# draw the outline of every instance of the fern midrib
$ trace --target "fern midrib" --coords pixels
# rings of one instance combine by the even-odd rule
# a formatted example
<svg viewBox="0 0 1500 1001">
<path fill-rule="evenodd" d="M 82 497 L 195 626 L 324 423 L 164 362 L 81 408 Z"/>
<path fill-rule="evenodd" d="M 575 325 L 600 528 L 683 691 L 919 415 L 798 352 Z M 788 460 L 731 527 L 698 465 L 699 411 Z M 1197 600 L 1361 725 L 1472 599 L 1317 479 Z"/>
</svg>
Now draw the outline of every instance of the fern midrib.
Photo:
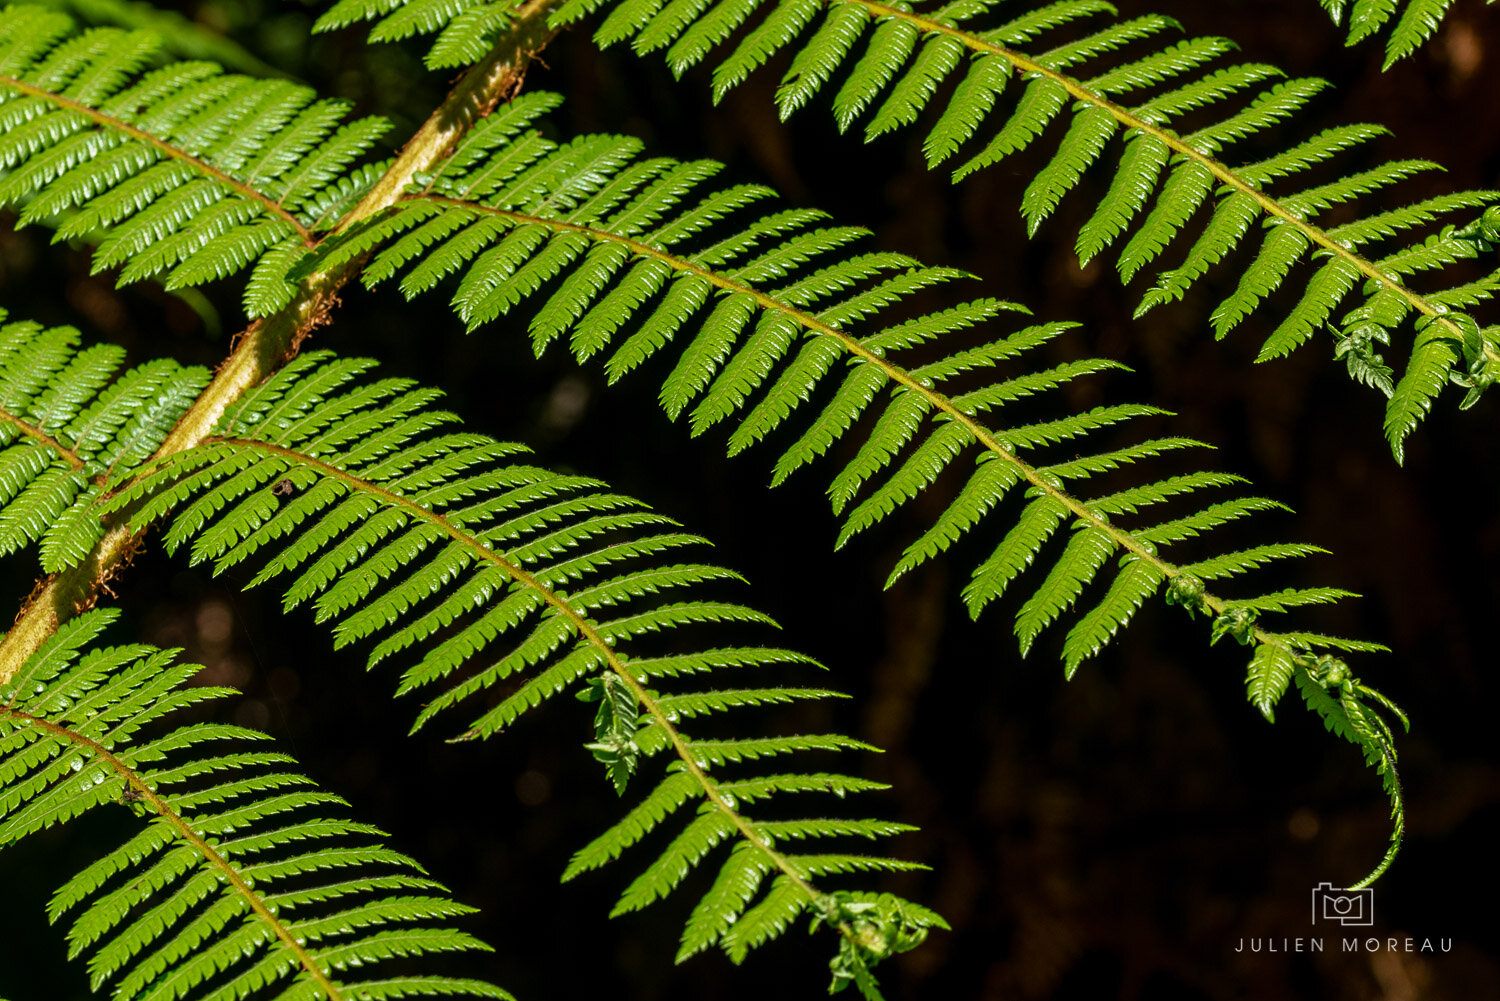
<svg viewBox="0 0 1500 1001">
<path fill-rule="evenodd" d="M 486 107 L 520 85 L 529 61 L 536 57 L 546 37 L 545 16 L 554 0 L 529 0 L 525 21 L 518 17 L 510 32 L 495 43 L 491 58 L 470 69 L 407 144 L 381 180 L 335 228 L 335 233 L 394 204 L 413 175 L 432 168 L 448 155 Z M 327 322 L 341 289 L 362 262 L 355 260 L 304 279 L 294 300 L 273 315 L 254 321 L 242 334 L 208 386 L 178 422 L 152 458 L 159 459 L 193 447 L 207 437 L 227 407 L 285 363 L 315 328 Z M 79 567 L 47 578 L 33 593 L 14 624 L 0 642 L 0 685 L 9 680 L 66 619 L 92 606 L 104 581 L 129 558 L 145 534 L 126 528 L 129 512 L 123 512 L 118 524 L 109 528 Z M 388 177 L 402 177 L 401 186 L 393 187 L 383 182 Z"/>
<path fill-rule="evenodd" d="M 64 445 L 57 439 L 40 428 L 12 414 L 4 408 L 0 408 L 0 420 L 16 429 L 23 435 L 54 451 L 75 470 L 81 470 L 85 464 L 76 452 Z"/>
<path fill-rule="evenodd" d="M 1047 67 L 1017 51 L 987 41 L 960 29 L 872 0 L 826 0 L 830 6 L 840 3 L 863 7 L 878 17 L 903 19 L 925 32 L 945 35 L 976 52 L 1001 56 L 1014 66 L 1018 76 L 1038 75 L 1058 83 L 1075 99 L 1106 111 L 1124 126 L 1138 130 L 1162 142 L 1175 153 L 1208 169 L 1220 182 L 1250 197 L 1265 214 L 1301 230 L 1314 244 L 1358 270 L 1361 275 L 1397 295 L 1441 328 L 1447 339 L 1463 344 L 1463 332 L 1446 314 L 1448 310 L 1412 290 L 1361 255 L 1346 247 L 1320 228 L 1286 208 L 1279 200 L 1247 181 L 1222 162 L 1192 146 L 1173 132 L 1153 125 L 1102 94 L 1092 91 L 1074 78 Z M 1486 342 L 1484 348 L 1487 359 L 1500 363 L 1500 351 Z"/>
<path fill-rule="evenodd" d="M 1148 545 L 1089 509 L 1087 505 L 1057 487 L 1003 443 L 992 432 L 948 398 L 893 362 L 863 346 L 856 338 L 806 312 L 742 282 L 728 278 L 689 259 L 662 250 L 641 241 L 587 225 L 532 215 L 444 196 L 415 195 L 404 201 L 430 201 L 469 211 L 506 218 L 524 225 L 536 225 L 620 245 L 638 254 L 661 262 L 677 271 L 698 277 L 727 292 L 749 296 L 762 308 L 782 314 L 805 329 L 834 339 L 848 352 L 864 362 L 878 366 L 889 379 L 926 398 L 931 405 L 965 428 L 982 447 L 1014 466 L 1028 483 L 1063 505 L 1074 518 L 1109 536 L 1117 545 L 1157 568 L 1169 580 L 1183 572 L 1174 564 L 1159 557 Z M 1229 607 L 1229 601 L 1205 591 L 1201 602 L 1217 616 Z M 1254 626 L 1252 635 L 1260 643 L 1281 643 L 1281 636 Z"/>
<path fill-rule="evenodd" d="M 496 567 L 518 584 L 534 592 L 568 622 L 580 638 L 599 651 L 611 671 L 625 683 L 641 707 L 668 736 L 679 760 L 708 800 L 731 821 L 742 837 L 763 853 L 776 869 L 786 876 L 814 903 L 825 896 L 801 875 L 785 856 L 776 851 L 766 837 L 730 804 L 718 785 L 696 761 L 687 742 L 655 698 L 632 672 L 590 620 L 563 596 L 540 580 L 440 514 L 408 498 L 329 463 L 295 449 L 256 439 L 212 436 L 205 443 L 221 443 L 245 449 L 266 452 L 344 484 L 349 490 L 365 493 L 418 519 L 433 525 L 480 560 Z M 839 923 L 839 932 L 854 940 L 853 929 Z"/>
<path fill-rule="evenodd" d="M 8 706 L 0 706 L 0 712 L 45 732 L 58 740 L 84 749 L 105 763 L 159 815 L 168 822 L 182 840 L 192 845 L 206 861 L 224 877 L 246 901 L 256 916 L 268 926 L 284 948 L 295 956 L 300 965 L 325 993 L 329 1001 L 343 1001 L 342 992 L 293 934 L 278 918 L 233 865 L 201 836 L 142 779 L 131 766 L 98 742 L 66 727 Z"/>
<path fill-rule="evenodd" d="M 70 98 L 6 75 L 0 75 L 0 85 L 51 102 L 59 107 L 84 116 L 101 126 L 124 134 L 136 141 L 149 145 L 167 157 L 186 163 L 199 172 L 231 188 L 244 197 L 258 203 L 266 210 L 294 227 L 305 247 L 312 249 L 316 243 L 310 229 L 277 201 L 264 194 L 246 182 L 237 179 L 204 160 L 129 123 Z"/>
</svg>

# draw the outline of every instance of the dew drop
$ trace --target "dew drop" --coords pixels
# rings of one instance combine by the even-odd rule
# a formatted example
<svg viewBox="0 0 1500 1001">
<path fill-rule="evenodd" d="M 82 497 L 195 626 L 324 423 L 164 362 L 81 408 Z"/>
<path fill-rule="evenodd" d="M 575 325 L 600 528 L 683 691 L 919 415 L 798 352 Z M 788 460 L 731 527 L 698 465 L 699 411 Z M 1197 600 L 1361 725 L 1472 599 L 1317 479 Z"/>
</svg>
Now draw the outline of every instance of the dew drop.
<svg viewBox="0 0 1500 1001">
<path fill-rule="evenodd" d="M 932 379 L 924 377 L 918 380 L 918 384 L 922 387 L 928 389 L 933 388 L 934 384 Z"/>
<path fill-rule="evenodd" d="M 721 798 L 724 805 L 725 806 L 730 809 L 735 809 L 737 806 L 737 801 L 733 795 L 726 793 L 721 793 Z"/>
<path fill-rule="evenodd" d="M 1444 305 L 1440 304 L 1435 304 L 1433 308 L 1434 313 L 1438 315 L 1446 314 L 1448 312 L 1448 308 Z"/>
<path fill-rule="evenodd" d="M 871 356 L 878 359 L 885 357 L 885 351 L 881 348 L 876 347 L 868 349 Z"/>
</svg>

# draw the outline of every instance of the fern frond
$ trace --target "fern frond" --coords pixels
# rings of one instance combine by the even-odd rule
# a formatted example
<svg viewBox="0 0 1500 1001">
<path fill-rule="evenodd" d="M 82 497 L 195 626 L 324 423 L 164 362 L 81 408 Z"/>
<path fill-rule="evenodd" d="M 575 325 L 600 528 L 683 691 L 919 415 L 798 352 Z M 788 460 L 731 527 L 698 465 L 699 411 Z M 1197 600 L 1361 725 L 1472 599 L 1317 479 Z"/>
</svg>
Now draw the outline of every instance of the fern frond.
<svg viewBox="0 0 1500 1001">
<path fill-rule="evenodd" d="M 1325 84 L 1315 79 L 1278 81 L 1275 68 L 1252 64 L 1217 66 L 1232 44 L 1212 37 L 1167 43 L 1161 34 L 1177 26 L 1170 19 L 1149 15 L 1087 31 L 1081 23 L 1113 12 L 1107 4 L 1061 0 L 1024 13 L 994 1 L 914 7 L 869 0 L 746 2 L 659 9 L 626 0 L 576 0 L 557 11 L 555 23 L 570 23 L 594 11 L 606 15 L 596 37 L 603 45 L 629 39 L 640 54 L 667 45 L 674 72 L 707 59 L 735 28 L 747 26 L 719 57 L 714 74 L 716 98 L 783 49 L 795 54 L 776 96 L 784 118 L 827 88 L 841 129 L 865 119 L 868 138 L 920 121 L 928 103 L 941 107 L 923 145 L 933 166 L 971 147 L 956 179 L 1037 143 L 1053 121 L 1070 120 L 1048 164 L 1031 180 L 1020 205 L 1029 232 L 1034 233 L 1091 166 L 1114 160 L 1109 189 L 1079 233 L 1077 251 L 1084 262 L 1124 239 L 1117 267 L 1126 282 L 1161 259 L 1170 245 L 1197 233 L 1179 264 L 1159 270 L 1138 311 L 1180 299 L 1247 239 L 1260 244 L 1234 292 L 1213 309 L 1215 331 L 1223 337 L 1279 288 L 1303 286 L 1300 300 L 1264 344 L 1262 359 L 1287 353 L 1327 325 L 1342 337 L 1361 324 L 1375 323 L 1386 337 L 1413 319 L 1432 324 L 1451 354 L 1411 352 L 1402 399 L 1392 399 L 1385 424 L 1399 460 L 1403 441 L 1448 378 L 1471 387 L 1469 402 L 1500 368 L 1500 351 L 1487 340 L 1464 348 L 1463 317 L 1451 313 L 1491 299 L 1498 280 L 1493 276 L 1458 290 L 1412 277 L 1460 258 L 1492 254 L 1500 240 L 1500 207 L 1476 219 L 1497 197 L 1490 191 L 1466 192 L 1433 201 L 1427 209 L 1335 225 L 1317 222 L 1330 205 L 1385 188 L 1433 164 L 1402 160 L 1308 187 L 1306 173 L 1366 145 L 1385 130 L 1367 124 L 1329 129 L 1265 159 L 1236 158 L 1234 147 L 1292 119 Z M 1409 51 L 1440 19 L 1446 0 L 1411 0 L 1392 38 L 1392 53 Z M 1395 8 L 1359 1 L 1352 16 L 1358 30 L 1374 30 Z M 1423 242 L 1421 230 L 1443 214 L 1468 211 L 1468 219 Z M 1370 377 L 1384 362 L 1351 365 L 1355 378 L 1393 393 L 1395 380 Z M 1188 132 L 1177 130 L 1179 118 L 1218 105 L 1217 119 Z M 998 111 L 998 98 L 1011 77 L 1018 96 L 1008 111 Z M 1372 254 L 1360 244 L 1366 231 L 1394 244 Z M 1198 223 L 1212 195 L 1217 205 Z"/>
<path fill-rule="evenodd" d="M 389 123 L 375 117 L 348 120 L 349 102 L 317 99 L 310 89 L 289 83 L 226 74 L 210 63 L 175 62 L 154 70 L 161 48 L 152 34 L 99 27 L 76 33 L 66 15 L 22 5 L 0 11 L 0 168 L 0 204 L 18 208 L 20 224 L 48 221 L 58 225 L 58 239 L 85 238 L 96 241 L 95 272 L 120 267 L 120 282 L 160 276 L 168 288 L 184 287 L 231 275 L 259 262 L 245 300 L 251 316 L 265 315 L 290 300 L 293 290 L 283 277 L 290 258 L 312 246 L 315 232 L 336 220 L 326 217 L 330 203 L 347 200 L 350 169 L 386 131 Z"/>
<path fill-rule="evenodd" d="M 988 299 L 914 318 L 901 305 L 915 290 L 953 280 L 957 274 L 888 255 L 853 253 L 847 227 L 819 227 L 817 217 L 751 212 L 755 206 L 691 184 L 665 184 L 675 169 L 650 160 L 651 172 L 621 160 L 613 173 L 571 167 L 600 136 L 554 147 L 534 135 L 491 141 L 481 126 L 444 169 L 363 234 L 324 251 L 331 264 L 374 253 L 367 281 L 417 274 L 438 258 L 458 279 L 455 309 L 472 326 L 491 316 L 465 290 L 483 286 L 502 312 L 543 291 L 517 279 L 525 260 L 492 254 L 523 236 L 532 260 L 567 245 L 573 261 L 552 275 L 552 297 L 533 313 L 548 335 L 533 340 L 539 351 L 567 334 L 580 361 L 609 350 L 618 333 L 635 364 L 677 338 L 677 361 L 660 394 L 669 415 L 690 414 L 693 434 L 732 421 L 731 452 L 776 435 L 798 435 L 776 462 L 777 482 L 860 426 L 861 445 L 833 479 L 829 497 L 845 520 L 837 544 L 890 518 L 944 476 L 975 463 L 955 501 L 905 553 L 892 576 L 911 570 L 970 534 L 983 534 L 1007 495 L 1023 488 L 1032 500 L 964 591 L 973 612 L 1000 595 L 1045 549 L 1047 570 L 1017 617 L 1017 634 L 1024 654 L 1050 623 L 1075 617 L 1062 647 L 1067 675 L 1100 650 L 1152 594 L 1198 588 L 1188 607 L 1211 614 L 1216 637 L 1226 631 L 1254 645 L 1281 641 L 1255 624 L 1255 616 L 1298 605 L 1266 595 L 1234 601 L 1203 592 L 1203 581 L 1233 578 L 1268 563 L 1318 552 L 1315 547 L 1282 543 L 1173 563 L 1159 553 L 1240 518 L 1281 505 L 1259 498 L 1212 500 L 1195 496 L 1236 481 L 1219 473 L 1179 476 L 1113 494 L 1074 494 L 1075 484 L 1197 442 L 1168 437 L 1049 458 L 1049 447 L 1086 451 L 1084 440 L 1133 420 L 1162 413 L 1154 408 L 1122 403 L 1048 420 L 998 422 L 996 412 L 1116 364 L 1092 359 L 1049 367 L 1030 362 L 1031 353 L 1068 330 L 1067 324 L 1037 324 L 974 346 L 973 329 L 1016 307 Z M 1198 501 L 1194 511 L 1133 526 L 1116 518 L 1171 499 Z M 561 626 L 532 652 L 518 650 L 518 658 L 539 657 L 563 642 Z M 1047 541 L 1064 523 L 1073 526 L 1072 541 L 1057 552 Z M 443 234 L 417 253 L 408 241 L 417 232 Z M 552 192 L 561 184 L 575 194 L 559 205 Z M 689 284 L 700 292 L 687 302 L 673 293 Z M 537 173 L 552 179 L 544 189 L 528 182 Z M 1317 644 L 1298 645 L 1299 656 L 1314 656 Z M 814 399 L 826 400 L 820 415 L 808 414 Z M 567 667 L 582 677 L 589 664 Z M 922 364 L 903 361 L 920 350 Z M 649 346 L 634 340 L 651 330 Z"/>
<path fill-rule="evenodd" d="M 116 614 L 94 610 L 65 623 L 0 693 L 0 847 L 97 809 L 127 808 L 145 821 L 125 841 L 60 887 L 48 908 L 53 922 L 70 917 L 69 956 L 86 956 L 93 990 L 107 987 L 118 997 L 176 1000 L 245 997 L 268 990 L 306 997 L 452 996 L 509 999 L 507 992 L 484 982 L 430 975 L 421 969 L 440 953 L 489 947 L 447 924 L 473 910 L 455 902 L 410 859 L 380 845 L 382 831 L 339 818 L 345 804 L 301 776 L 284 771 L 286 755 L 226 748 L 263 746 L 264 735 L 235 726 L 201 723 L 161 729 L 173 710 L 223 696 L 229 690 L 187 685 L 198 666 L 174 663 L 174 653 L 144 646 L 100 647 L 92 645 Z"/>
<path fill-rule="evenodd" d="M 956 464 L 960 455 L 978 453 L 979 464 L 955 502 L 903 558 L 896 573 L 908 571 L 978 526 L 1009 488 L 1025 482 L 1037 495 L 1009 537 L 970 587 L 975 612 L 1025 566 L 1055 528 L 1093 501 L 1071 501 L 1062 485 L 1196 442 L 1164 439 L 1049 464 L 1030 465 L 1018 456 L 1160 411 L 1127 403 L 1040 422 L 992 425 L 989 413 L 1117 364 L 1088 359 L 1000 378 L 997 371 L 1065 332 L 1067 324 L 1040 324 L 906 368 L 892 358 L 904 351 L 959 341 L 965 332 L 1018 306 L 987 300 L 882 325 L 879 319 L 919 290 L 960 276 L 892 255 L 849 253 L 857 230 L 819 226 L 817 217 L 751 216 L 751 205 L 702 186 L 709 170 L 698 170 L 689 184 L 661 180 L 682 173 L 653 159 L 650 173 L 621 160 L 612 173 L 579 168 L 580 150 L 602 142 L 599 136 L 560 146 L 517 134 L 508 120 L 500 141 L 482 125 L 428 185 L 357 238 L 332 245 L 324 260 L 336 264 L 376 249 L 365 280 L 384 281 L 406 270 L 408 295 L 426 289 L 433 259 L 461 276 L 453 305 L 472 326 L 491 317 L 466 290 L 485 287 L 506 311 L 540 289 L 514 283 L 525 257 L 499 259 L 492 253 L 526 233 L 530 259 L 544 258 L 555 245 L 574 248 L 573 262 L 554 274 L 557 290 L 534 314 L 548 335 L 534 340 L 538 350 L 566 332 L 580 361 L 613 344 L 579 335 L 602 328 L 652 330 L 655 350 L 677 335 L 686 338 L 661 394 L 668 413 L 691 413 L 693 434 L 733 419 L 732 452 L 747 448 L 799 417 L 824 382 L 834 386 L 824 409 L 777 462 L 777 481 L 824 451 L 868 410 L 876 415 L 857 453 L 832 480 L 834 510 L 848 510 L 838 544 L 890 517 Z M 1021 622 L 1022 649 L 1098 575 L 1110 553 L 1155 557 L 1155 551 L 1276 503 L 1251 498 L 1214 503 L 1192 514 L 1127 533 L 1091 513 L 1079 522 L 1078 540 L 1097 540 L 1082 563 L 1067 556 Z M 1197 561 L 1190 569 L 1209 578 L 1237 574 L 1269 559 L 1313 550 L 1275 546 L 1273 551 Z M 1100 499 L 1120 512 L 1229 479 L 1178 479 L 1132 501 Z M 690 283 L 704 292 L 686 304 L 672 293 Z M 558 205 L 554 189 L 561 183 L 576 193 L 569 205 Z M 414 251 L 411 237 L 442 233 Z M 529 179 L 544 173 L 553 182 L 538 189 Z M 650 286 L 632 290 L 640 274 L 652 275 Z M 531 94 L 539 108 L 556 102 Z M 697 235 L 712 220 L 713 238 Z"/>
<path fill-rule="evenodd" d="M 734 844 L 716 882 L 688 919 L 681 957 L 718 942 L 756 895 L 750 874 L 786 876 L 799 890 L 800 907 L 824 914 L 837 898 L 810 882 L 824 874 L 915 867 L 899 860 L 844 853 L 812 856 L 788 852 L 780 842 L 870 837 L 907 828 L 877 820 L 820 819 L 760 821 L 747 806 L 794 793 L 848 794 L 885 787 L 846 775 L 796 771 L 768 774 L 755 766 L 787 755 L 865 748 L 837 734 L 695 740 L 682 729 L 741 709 L 834 695 L 826 690 L 779 685 L 662 691 L 649 686 L 702 673 L 805 662 L 808 658 L 775 648 L 700 646 L 698 635 L 773 622 L 757 611 L 713 596 L 714 587 L 738 576 L 711 564 L 664 560 L 703 541 L 677 531 L 669 520 L 587 478 L 555 474 L 519 461 L 523 448 L 448 429 L 455 417 L 433 409 L 435 394 L 400 379 L 369 380 L 372 362 L 305 353 L 228 410 L 205 445 L 162 459 L 106 502 L 140 527 L 172 514 L 165 545 L 222 569 L 259 562 L 255 583 L 283 580 L 287 608 L 309 605 L 331 628 L 337 644 L 374 640 L 371 662 L 398 657 L 408 665 L 399 690 L 429 689 L 416 726 L 503 682 L 509 690 L 475 720 L 464 737 L 486 737 L 507 728 L 523 713 L 568 690 L 599 704 L 591 749 L 621 792 L 646 759 L 670 751 L 666 778 L 627 816 L 579 854 L 565 876 L 611 861 L 692 801 L 698 812 L 623 893 L 614 913 L 632 911 L 668 895 L 719 847 Z M 852 923 L 832 921 L 865 966 L 881 956 L 855 940 Z"/>
<path fill-rule="evenodd" d="M 52 574 L 80 563 L 103 532 L 98 505 L 108 481 L 117 471 L 133 469 L 154 452 L 209 380 L 206 370 L 163 360 L 139 366 L 117 376 L 125 351 L 107 344 L 78 350 L 79 333 L 71 328 L 44 329 L 31 322 L 4 323 L 5 313 L 0 309 L 0 555 L 38 542 L 42 568 Z"/>
</svg>

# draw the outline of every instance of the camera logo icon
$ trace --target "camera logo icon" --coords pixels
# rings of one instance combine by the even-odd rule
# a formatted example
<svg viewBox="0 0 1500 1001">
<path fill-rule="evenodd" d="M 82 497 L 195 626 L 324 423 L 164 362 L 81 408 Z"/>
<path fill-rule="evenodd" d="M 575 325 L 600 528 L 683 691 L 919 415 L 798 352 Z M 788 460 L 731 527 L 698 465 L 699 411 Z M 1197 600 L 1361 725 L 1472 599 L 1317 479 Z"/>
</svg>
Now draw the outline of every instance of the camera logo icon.
<svg viewBox="0 0 1500 1001">
<path fill-rule="evenodd" d="M 1373 926 L 1373 889 L 1347 890 L 1336 888 L 1330 883 L 1324 882 L 1317 885 L 1312 891 L 1312 919 L 1315 924 L 1320 921 L 1336 922 L 1346 926 Z"/>
</svg>

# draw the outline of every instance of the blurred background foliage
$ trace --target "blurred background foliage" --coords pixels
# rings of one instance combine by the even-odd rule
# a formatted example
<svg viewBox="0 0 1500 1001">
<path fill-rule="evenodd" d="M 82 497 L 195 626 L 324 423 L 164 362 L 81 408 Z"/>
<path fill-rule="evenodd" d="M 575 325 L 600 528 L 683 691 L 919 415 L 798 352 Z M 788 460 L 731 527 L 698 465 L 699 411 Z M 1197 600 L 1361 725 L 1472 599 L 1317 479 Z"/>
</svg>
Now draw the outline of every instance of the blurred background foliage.
<svg viewBox="0 0 1500 1001">
<path fill-rule="evenodd" d="M 1055 350 L 1122 358 L 1136 372 L 1074 390 L 1071 405 L 1140 398 L 1177 412 L 1162 428 L 1219 445 L 1213 462 L 1297 509 L 1280 521 L 1282 536 L 1328 547 L 1305 583 L 1348 587 L 1366 598 L 1308 615 L 1309 626 L 1386 642 L 1395 654 L 1358 659 L 1354 669 L 1409 710 L 1415 731 L 1400 744 L 1409 803 L 1409 840 L 1393 871 L 1376 886 L 1374 935 L 1452 939 L 1448 954 L 1360 953 L 1266 953 L 1235 952 L 1241 940 L 1309 937 L 1309 889 L 1356 879 L 1379 857 L 1389 823 L 1376 779 L 1290 698 L 1273 728 L 1244 700 L 1241 650 L 1206 646 L 1205 626 L 1154 602 L 1116 647 L 1064 685 L 1053 646 L 1020 661 L 1009 628 L 1016 601 L 971 623 L 957 599 L 968 551 L 879 590 L 915 523 L 892 523 L 832 555 L 833 526 L 816 472 L 772 493 L 766 456 L 724 460 L 721 436 L 690 441 L 660 413 L 650 372 L 606 389 L 599 370 L 529 355 L 521 316 L 466 337 L 441 301 L 352 289 L 315 342 L 446 388 L 451 408 L 480 430 L 532 444 L 543 462 L 603 477 L 718 542 L 721 559 L 756 584 L 750 600 L 784 623 L 787 642 L 831 666 L 830 684 L 853 694 L 834 719 L 788 711 L 786 728 L 841 729 L 889 749 L 867 767 L 894 786 L 880 812 L 922 826 L 897 849 L 934 867 L 894 885 L 945 913 L 955 929 L 893 963 L 883 979 L 891 998 L 1407 999 L 1500 997 L 1500 868 L 1500 762 L 1493 743 L 1500 524 L 1496 393 L 1462 415 L 1447 396 L 1395 468 L 1378 431 L 1382 400 L 1343 376 L 1326 339 L 1284 361 L 1255 367 L 1252 330 L 1215 343 L 1206 325 L 1208 289 L 1132 323 L 1135 298 L 1097 263 L 1079 270 L 1068 239 L 1103 189 L 1097 175 L 1028 243 L 1016 207 L 1033 162 L 1002 163 L 957 186 L 923 168 L 910 133 L 868 145 L 836 134 L 821 107 L 780 126 L 769 98 L 779 72 L 763 72 L 714 109 L 703 71 L 678 84 L 658 62 L 598 48 L 578 30 L 553 41 L 525 82 L 569 95 L 554 121 L 564 134 L 615 130 L 639 135 L 652 153 L 723 159 L 730 179 L 774 184 L 791 201 L 873 229 L 881 246 L 974 272 L 987 293 L 1025 302 L 1039 317 L 1082 322 Z M 440 728 L 406 739 L 413 707 L 391 700 L 392 677 L 365 677 L 359 651 L 337 653 L 306 615 L 283 616 L 275 593 L 247 593 L 147 547 L 116 585 L 128 621 L 115 637 L 183 647 L 211 681 L 245 691 L 224 713 L 281 739 L 310 772 L 484 913 L 470 927 L 498 949 L 479 966 L 523 999 L 585 997 L 730 999 L 821 994 L 822 947 L 789 935 L 738 969 L 714 955 L 670 966 L 683 899 L 620 921 L 605 919 L 617 875 L 556 884 L 568 856 L 621 809 L 585 750 L 587 713 L 559 705 L 485 745 L 445 745 Z M 1315 109 L 1318 127 L 1370 119 L 1393 129 L 1380 154 L 1434 158 L 1450 171 L 1399 189 L 1405 197 L 1500 183 L 1500 8 L 1462 2 L 1423 52 L 1381 75 L 1378 45 L 1349 50 L 1312 0 L 1121 0 L 1121 14 L 1172 13 L 1192 32 L 1236 39 L 1245 57 L 1336 82 Z M 287 0 L 188 0 L 169 10 L 127 0 L 53 0 L 84 22 L 171 27 L 183 56 L 294 78 L 394 120 L 391 143 L 413 131 L 452 81 L 421 69 L 421 46 L 367 46 L 360 30 L 310 37 L 318 5 Z M 88 252 L 0 225 L 0 301 L 14 313 L 126 345 L 134 361 L 162 355 L 214 365 L 243 324 L 234 283 L 181 297 L 88 274 Z M 41 906 L 64 870 L 92 853 L 88 827 L 11 850 L 0 917 L 0 988 L 14 1001 L 86 997 L 86 976 L 44 921 Z M 19 601 L 35 571 L 13 558 L 3 582 Z"/>
</svg>

